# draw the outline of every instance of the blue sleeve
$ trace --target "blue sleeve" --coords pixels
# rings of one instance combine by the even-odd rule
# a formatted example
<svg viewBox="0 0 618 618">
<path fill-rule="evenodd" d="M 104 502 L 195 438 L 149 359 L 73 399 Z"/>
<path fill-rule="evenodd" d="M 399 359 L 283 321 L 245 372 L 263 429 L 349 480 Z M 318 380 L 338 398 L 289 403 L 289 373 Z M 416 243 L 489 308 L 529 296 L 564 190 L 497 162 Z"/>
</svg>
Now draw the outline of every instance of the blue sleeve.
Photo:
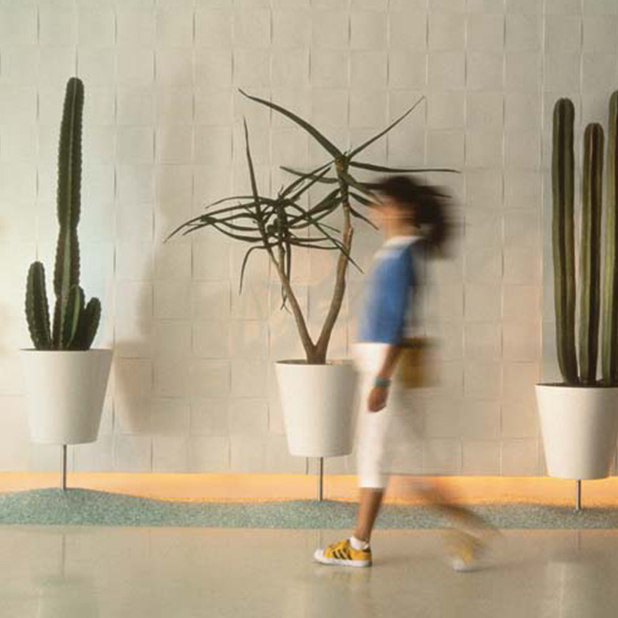
<svg viewBox="0 0 618 618">
<path fill-rule="evenodd" d="M 380 313 L 380 330 L 385 340 L 394 343 L 399 343 L 403 337 L 403 333 L 410 300 L 413 272 L 410 253 L 406 250 L 396 257 L 389 261 L 388 266 L 383 273 L 383 279 L 380 283 L 380 288 L 383 295 L 382 302 L 382 309 Z"/>
</svg>

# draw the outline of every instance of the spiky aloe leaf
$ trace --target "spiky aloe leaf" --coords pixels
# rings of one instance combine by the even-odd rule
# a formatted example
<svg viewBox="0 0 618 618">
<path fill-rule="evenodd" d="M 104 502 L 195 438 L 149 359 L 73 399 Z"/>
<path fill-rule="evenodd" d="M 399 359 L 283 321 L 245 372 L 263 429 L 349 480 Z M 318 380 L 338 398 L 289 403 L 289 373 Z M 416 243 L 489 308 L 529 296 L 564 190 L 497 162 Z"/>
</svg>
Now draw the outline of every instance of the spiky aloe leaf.
<svg viewBox="0 0 618 618">
<path fill-rule="evenodd" d="M 592 123 L 587 126 L 584 136 L 584 164 L 582 190 L 581 235 L 581 274 L 579 346 L 580 379 L 583 384 L 594 384 L 596 380 L 597 363 L 598 359 L 601 272 L 601 231 L 603 175 L 603 146 L 604 138 L 602 126 L 597 123 Z"/>
<path fill-rule="evenodd" d="M 345 157 L 350 161 L 358 154 L 367 148 L 373 143 L 385 135 L 401 122 L 423 101 L 425 97 L 420 97 L 415 104 L 384 129 L 359 146 L 354 149 Z"/>
<path fill-rule="evenodd" d="M 328 139 L 308 122 L 285 108 L 269 101 L 248 94 L 240 89 L 241 94 L 249 99 L 264 105 L 277 112 L 287 117 L 307 132 L 334 157 L 338 157 L 342 156 L 342 152 Z"/>
<path fill-rule="evenodd" d="M 86 350 L 90 349 L 95 338 L 99 326 L 101 314 L 101 304 L 98 298 L 91 298 L 85 307 L 81 314 L 76 335 L 72 344 L 72 348 L 78 350 Z"/>
<path fill-rule="evenodd" d="M 431 172 L 442 173 L 460 173 L 460 171 L 452 168 L 396 168 L 373 164 L 353 161 L 350 161 L 349 166 L 365 170 L 386 173 L 427 173 Z"/>
<path fill-rule="evenodd" d="M 298 170 L 285 166 L 281 166 L 281 169 L 286 172 L 300 178 L 312 178 L 312 179 L 316 177 L 316 172 L 306 174 Z M 320 177 L 317 181 L 323 184 L 338 184 L 338 178 L 327 177 Z"/>
<path fill-rule="evenodd" d="M 611 95 L 609 109 L 609 126 L 607 164 L 607 192 L 605 226 L 605 248 L 604 281 L 602 317 L 603 321 L 602 364 L 602 375 L 603 383 L 607 385 L 618 385 L 618 256 L 616 243 L 618 239 L 618 199 L 617 195 L 618 181 L 618 90 Z"/>
<path fill-rule="evenodd" d="M 570 99 L 562 98 L 554 106 L 553 126 L 552 177 L 553 199 L 553 240 L 554 290 L 556 321 L 557 353 L 561 372 L 567 384 L 577 384 L 578 378 L 575 338 L 575 302 L 576 296 L 573 207 L 574 203 L 574 160 L 573 141 L 574 107 Z"/>
<path fill-rule="evenodd" d="M 44 265 L 38 261 L 30 266 L 28 273 L 26 291 L 26 314 L 29 331 L 32 341 L 36 349 L 43 350 L 50 350 L 52 345 L 50 326 L 49 308 L 46 289 Z"/>
</svg>

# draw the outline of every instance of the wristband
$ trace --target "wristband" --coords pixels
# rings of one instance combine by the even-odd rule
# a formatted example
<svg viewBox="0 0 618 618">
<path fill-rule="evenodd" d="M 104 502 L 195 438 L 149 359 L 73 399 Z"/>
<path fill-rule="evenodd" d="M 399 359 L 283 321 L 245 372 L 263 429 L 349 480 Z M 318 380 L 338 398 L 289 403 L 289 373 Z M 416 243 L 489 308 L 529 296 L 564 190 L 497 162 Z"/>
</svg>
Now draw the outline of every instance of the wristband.
<svg viewBox="0 0 618 618">
<path fill-rule="evenodd" d="M 387 388 L 391 385 L 391 380 L 383 377 L 377 376 L 374 380 L 374 386 L 377 387 Z"/>
</svg>

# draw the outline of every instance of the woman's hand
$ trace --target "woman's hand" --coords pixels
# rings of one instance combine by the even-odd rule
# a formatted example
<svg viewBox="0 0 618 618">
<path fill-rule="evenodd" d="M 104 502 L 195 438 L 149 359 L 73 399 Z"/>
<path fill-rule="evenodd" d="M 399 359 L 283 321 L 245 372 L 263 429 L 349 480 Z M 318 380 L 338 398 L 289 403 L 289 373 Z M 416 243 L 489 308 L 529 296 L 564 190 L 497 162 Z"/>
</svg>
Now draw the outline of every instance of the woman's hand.
<svg viewBox="0 0 618 618">
<path fill-rule="evenodd" d="M 369 394 L 367 403 L 369 412 L 378 412 L 385 408 L 388 396 L 388 387 L 384 386 L 373 386 Z"/>
</svg>

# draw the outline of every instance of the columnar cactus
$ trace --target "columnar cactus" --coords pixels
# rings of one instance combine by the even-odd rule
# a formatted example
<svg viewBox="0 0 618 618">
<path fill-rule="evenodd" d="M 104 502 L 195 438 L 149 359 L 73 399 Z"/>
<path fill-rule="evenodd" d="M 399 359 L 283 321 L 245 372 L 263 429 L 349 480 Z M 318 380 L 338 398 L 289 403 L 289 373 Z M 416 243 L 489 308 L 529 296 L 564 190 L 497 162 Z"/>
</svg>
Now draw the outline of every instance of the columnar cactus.
<svg viewBox="0 0 618 618">
<path fill-rule="evenodd" d="M 601 236 L 603 149 L 604 136 L 602 127 L 596 123 L 592 123 L 587 126 L 584 136 L 584 162 L 582 196 L 581 229 L 581 254 L 580 258 L 581 272 L 579 343 L 580 380 L 585 384 L 593 384 L 596 380 L 598 353 L 601 276 Z"/>
<path fill-rule="evenodd" d="M 609 126 L 607 168 L 607 192 L 605 230 L 605 251 L 603 305 L 602 377 L 605 384 L 618 384 L 618 258 L 616 246 L 618 235 L 618 201 L 617 197 L 618 165 L 618 90 L 611 95 L 609 110 Z"/>
<path fill-rule="evenodd" d="M 54 280 L 54 290 L 56 298 L 52 329 L 50 325 L 49 305 L 47 300 L 44 268 L 41 262 L 33 262 L 28 273 L 26 296 L 26 313 L 29 330 L 35 348 L 42 350 L 88 350 L 92 344 L 100 322 L 101 306 L 98 298 L 92 298 L 86 306 L 83 289 L 79 286 L 80 265 L 77 229 L 80 213 L 81 165 L 81 142 L 84 95 L 83 83 L 77 78 L 71 78 L 67 83 L 60 137 L 58 168 L 57 211 L 60 229 L 57 243 Z"/>
<path fill-rule="evenodd" d="M 618 259 L 616 252 L 616 239 L 618 232 L 616 185 L 618 178 L 618 139 L 617 135 L 618 105 L 618 91 L 612 95 L 610 103 L 610 128 L 608 144 L 608 182 L 605 233 L 604 281 L 601 276 L 602 228 L 603 160 L 604 137 L 602 127 L 596 123 L 588 124 L 584 134 L 584 155 L 582 185 L 579 320 L 579 360 L 577 354 L 575 335 L 576 289 L 574 230 L 574 164 L 573 141 L 574 109 L 572 102 L 561 98 L 554 107 L 552 172 L 553 194 L 553 242 L 556 331 L 559 366 L 566 385 L 596 385 L 599 347 L 600 315 L 602 311 L 602 381 L 604 385 L 618 386 Z"/>
<path fill-rule="evenodd" d="M 574 107 L 570 99 L 560 99 L 556 104 L 554 110 L 552 171 L 553 203 L 553 247 L 554 269 L 554 289 L 558 361 L 563 376 L 568 383 L 577 382 L 577 363 L 575 341 L 575 263 L 573 206 L 574 202 L 574 160 L 573 141 Z"/>
</svg>

